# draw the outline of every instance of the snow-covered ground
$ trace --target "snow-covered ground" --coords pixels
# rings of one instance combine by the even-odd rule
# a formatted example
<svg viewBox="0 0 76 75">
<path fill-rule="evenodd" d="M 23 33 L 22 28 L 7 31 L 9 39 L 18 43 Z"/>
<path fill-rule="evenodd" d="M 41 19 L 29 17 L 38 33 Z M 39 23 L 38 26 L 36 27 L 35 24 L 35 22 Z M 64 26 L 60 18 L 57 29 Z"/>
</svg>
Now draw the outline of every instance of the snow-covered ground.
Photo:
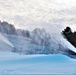
<svg viewBox="0 0 76 75">
<path fill-rule="evenodd" d="M 56 38 L 52 37 L 51 39 L 51 43 L 50 48 L 51 51 L 52 49 L 53 53 L 58 53 L 56 54 L 51 54 L 49 51 L 49 55 L 45 55 L 48 53 L 39 54 L 38 52 L 37 55 L 34 51 L 37 51 L 38 49 L 41 50 L 37 52 L 43 51 L 43 49 L 42 49 L 44 46 L 43 47 L 39 45 L 39 46 L 32 43 L 30 38 L 25 38 L 20 36 L 12 35 L 11 35 L 0 33 L 0 74 L 61 74 L 59 75 L 64 74 L 64 75 L 67 74 L 74 74 L 72 75 L 76 74 L 76 59 L 73 59 L 65 55 L 62 55 L 64 51 L 65 50 L 69 49 L 75 52 L 76 52 L 76 48 L 73 47 L 69 42 L 62 38 L 61 39 L 60 41 L 59 36 L 55 37 Z M 30 51 L 31 52 L 33 52 L 35 53 L 31 53 L 33 55 L 30 55 Z M 46 48 L 46 52 L 50 49 Z M 57 54 L 60 52 L 62 54 Z M 25 54 L 29 54 L 29 55 L 27 55 Z M 38 39 L 37 41 L 39 41 Z M 24 54 L 26 55 L 23 55 Z"/>
<path fill-rule="evenodd" d="M 20 55 L 16 53 L 8 52 L 2 52 L 1 50 L 0 55 L 0 74 L 64 74 L 62 75 L 69 74 L 76 74 L 76 59 L 72 59 L 64 55 L 59 54 L 45 55 Z"/>
</svg>

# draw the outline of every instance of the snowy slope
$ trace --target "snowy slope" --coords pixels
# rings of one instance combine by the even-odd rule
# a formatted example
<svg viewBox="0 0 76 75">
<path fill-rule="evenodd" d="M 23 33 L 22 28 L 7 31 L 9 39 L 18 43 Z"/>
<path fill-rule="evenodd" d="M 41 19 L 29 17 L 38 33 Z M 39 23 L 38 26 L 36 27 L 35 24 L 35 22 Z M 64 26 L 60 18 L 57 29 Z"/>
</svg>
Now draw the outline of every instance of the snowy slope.
<svg viewBox="0 0 76 75">
<path fill-rule="evenodd" d="M 9 44 L 12 45 L 10 46 L 14 48 L 10 51 L 21 53 L 19 54 L 23 53 L 21 54 L 48 54 L 55 53 L 59 53 L 63 54 L 63 53 L 67 51 L 65 50 L 69 50 L 69 49 L 76 53 L 76 48 L 73 48 L 75 47 L 71 45 L 67 40 L 60 36 L 61 37 L 59 40 L 59 36 L 55 35 L 57 36 L 52 36 L 50 41 L 51 45 L 50 43 L 49 47 L 46 47 L 41 45 L 37 45 L 32 43 L 31 40 L 33 41 L 34 39 L 33 40 L 29 38 L 19 36 L 13 35 L 3 34 L 5 38 L 7 38 L 9 42 Z M 44 48 L 44 49 L 43 50 L 43 48 Z M 7 48 L 7 50 L 8 50 L 8 49 Z"/>
<path fill-rule="evenodd" d="M 4 34 L 4 36 L 8 38 L 8 40 L 12 43 L 16 50 L 14 51 L 17 52 L 26 54 L 27 52 L 28 50 L 29 52 L 30 39 L 29 38 L 25 38 L 20 36 L 10 35 Z M 32 49 L 32 48 L 31 47 L 31 49 Z"/>
<path fill-rule="evenodd" d="M 0 33 L 0 51 L 11 51 L 14 46 L 12 45 L 10 41 L 7 41 L 9 40 Z"/>
<path fill-rule="evenodd" d="M 19 55 L 14 53 L 8 52 L 0 52 L 0 74 L 61 74 L 65 75 L 66 74 L 72 74 L 70 75 L 75 74 L 76 74 L 76 60 L 70 58 L 64 55 L 59 54 L 47 55 Z"/>
</svg>

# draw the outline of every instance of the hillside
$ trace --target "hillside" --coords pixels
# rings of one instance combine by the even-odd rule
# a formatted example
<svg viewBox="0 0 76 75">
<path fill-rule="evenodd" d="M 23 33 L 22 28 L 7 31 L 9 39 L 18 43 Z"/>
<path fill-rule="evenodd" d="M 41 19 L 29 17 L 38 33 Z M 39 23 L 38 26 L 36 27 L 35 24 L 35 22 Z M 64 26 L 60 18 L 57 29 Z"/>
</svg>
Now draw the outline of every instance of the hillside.
<svg viewBox="0 0 76 75">
<path fill-rule="evenodd" d="M 13 47 L 14 47 L 10 41 L 4 36 L 0 33 L 0 51 L 12 51 Z"/>
<path fill-rule="evenodd" d="M 71 57 L 75 56 L 74 57 L 75 59 L 76 48 L 75 50 L 74 46 L 71 45 L 62 35 L 58 33 L 59 34 L 53 33 L 49 34 L 44 28 L 40 29 L 41 28 L 36 28 L 32 31 L 30 32 L 27 30 L 23 30 L 17 29 L 12 25 L 6 22 L 0 22 L 0 34 L 1 32 L 0 39 L 0 51 L 7 51 L 16 52 L 22 54 L 62 54 L 67 55 Z"/>
</svg>

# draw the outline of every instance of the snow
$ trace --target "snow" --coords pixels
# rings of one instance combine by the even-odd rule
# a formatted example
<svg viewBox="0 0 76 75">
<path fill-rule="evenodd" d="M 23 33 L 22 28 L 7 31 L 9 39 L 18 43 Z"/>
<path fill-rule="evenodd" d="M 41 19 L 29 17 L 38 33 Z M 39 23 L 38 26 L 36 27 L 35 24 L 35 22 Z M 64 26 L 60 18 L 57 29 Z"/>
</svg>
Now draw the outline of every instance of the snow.
<svg viewBox="0 0 76 75">
<path fill-rule="evenodd" d="M 6 50 L 11 51 L 13 47 L 14 47 L 8 39 L 0 33 L 0 50 L 5 51 Z"/>
<path fill-rule="evenodd" d="M 76 53 L 76 49 L 71 43 L 66 40 L 67 48 L 68 48 L 72 51 Z"/>
<path fill-rule="evenodd" d="M 7 38 L 5 38 L 0 32 L 0 41 L 2 41 L 6 43 L 12 47 L 14 46 L 9 42 Z"/>
<path fill-rule="evenodd" d="M 69 74 L 76 74 L 76 60 L 74 59 L 72 59 L 64 55 L 59 54 L 45 55 L 20 55 L 16 53 L 8 52 L 0 52 L 0 74 L 64 74 L 62 75 Z"/>
<path fill-rule="evenodd" d="M 35 45 L 30 43 L 31 39 L 26 38 L 18 36 L 12 35 L 10 35 L 0 34 L 0 74 L 65 74 L 63 75 L 68 74 L 76 74 L 76 59 L 73 59 L 67 56 L 60 54 L 50 54 L 49 52 L 49 55 L 41 54 L 40 55 L 38 54 L 34 55 L 36 54 L 34 52 L 32 55 L 28 54 L 30 55 L 22 55 L 27 53 L 24 52 L 28 51 L 32 51 L 32 50 L 34 51 L 34 48 L 37 47 L 39 47 Z M 64 46 L 69 48 L 74 51 L 75 51 L 75 49 L 68 41 L 64 40 L 63 41 L 65 42 L 60 41 L 60 44 L 64 43 L 63 44 Z M 55 41 L 55 45 L 53 42 L 52 43 L 53 46 L 54 44 L 53 49 L 55 49 L 56 52 L 57 48 L 58 45 L 59 41 L 59 40 L 57 41 L 56 39 L 59 39 L 55 37 L 55 39 L 53 37 L 52 41 L 54 40 Z M 16 52 L 16 53 L 11 52 L 14 46 L 15 47 L 16 47 L 17 50 L 20 50 L 20 54 Z M 24 53 L 21 53 L 21 49 L 22 51 Z M 63 46 L 62 48 L 60 48 L 62 51 Z M 65 46 L 66 45 L 68 46 Z"/>
<path fill-rule="evenodd" d="M 59 34 L 54 36 L 52 34 L 51 39 L 46 43 L 50 43 L 49 46 L 50 47 L 43 47 L 45 46 L 38 44 L 40 45 L 37 45 L 31 42 L 34 41 L 32 42 L 36 41 L 38 43 L 42 40 L 37 37 L 38 38 L 38 42 L 37 40 L 25 37 L 24 37 L 13 35 L 3 34 L 3 32 L 0 36 L 0 51 L 7 51 L 5 50 L 10 51 L 17 52 L 23 54 L 42 54 L 40 53 L 44 54 L 42 53 L 46 54 L 57 53 L 62 53 L 67 52 L 65 51 L 69 49 L 76 53 L 76 48 L 73 48 L 75 47 L 71 45 L 67 40 L 62 37 L 63 36 Z M 45 37 L 43 35 L 44 40 L 46 40 L 47 41 Z"/>
</svg>

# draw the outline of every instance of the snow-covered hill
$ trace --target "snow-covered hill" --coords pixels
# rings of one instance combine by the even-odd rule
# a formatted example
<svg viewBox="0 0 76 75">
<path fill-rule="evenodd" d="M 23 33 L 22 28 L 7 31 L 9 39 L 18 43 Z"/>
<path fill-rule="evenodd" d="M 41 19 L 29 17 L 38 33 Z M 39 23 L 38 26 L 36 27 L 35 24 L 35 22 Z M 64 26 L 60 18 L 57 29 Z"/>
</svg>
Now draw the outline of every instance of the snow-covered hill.
<svg viewBox="0 0 76 75">
<path fill-rule="evenodd" d="M 9 22 L 3 22 L 5 21 L 1 22 L 0 20 L 0 51 L 8 51 L 17 52 L 21 54 L 21 53 L 24 54 L 55 54 L 59 53 L 63 54 L 67 54 L 70 55 L 67 53 L 65 53 L 69 51 L 67 50 L 71 50 L 76 53 L 76 49 L 65 39 L 64 38 L 59 32 L 56 32 L 53 30 L 52 29 L 50 33 L 45 30 L 47 29 L 41 28 L 36 28 L 32 31 L 17 29 L 14 27 L 14 25 L 7 23 Z"/>
<path fill-rule="evenodd" d="M 32 51 L 32 47 L 30 51 L 29 48 L 30 50 L 30 46 L 31 42 L 30 44 L 31 39 L 22 37 L 20 36 L 10 35 L 4 34 L 4 36 L 8 38 L 9 41 L 13 44 L 14 48 L 12 51 L 12 52 L 16 52 L 20 53 L 27 54 L 27 52 Z"/>
<path fill-rule="evenodd" d="M 4 36 L 0 33 L 0 51 L 11 51 L 13 48 L 14 47 L 12 43 Z"/>
<path fill-rule="evenodd" d="M 74 59 L 72 59 L 64 55 L 59 54 L 45 55 L 20 55 L 16 53 L 6 52 L 0 52 L 0 74 L 61 74 L 65 75 L 66 74 L 70 74 L 71 75 L 76 74 L 76 60 Z"/>
<path fill-rule="evenodd" d="M 62 54 L 66 54 L 67 56 L 67 53 L 65 53 L 69 50 L 73 50 L 71 51 L 76 52 L 76 49 L 67 41 L 62 37 L 61 36 L 60 40 L 58 36 L 51 36 L 51 38 L 48 42 L 47 39 L 47 37 L 46 39 L 44 35 L 40 37 L 38 36 L 40 36 L 38 33 L 37 37 L 32 38 L 34 39 L 25 37 L 15 35 L 11 35 L 5 34 L 2 33 L 0 36 L 0 51 L 7 51 L 16 52 L 22 54 L 57 54 L 61 53 Z M 44 40 L 44 42 L 40 39 L 41 38 L 45 39 Z M 69 54 L 68 55 L 69 57 Z"/>
</svg>

